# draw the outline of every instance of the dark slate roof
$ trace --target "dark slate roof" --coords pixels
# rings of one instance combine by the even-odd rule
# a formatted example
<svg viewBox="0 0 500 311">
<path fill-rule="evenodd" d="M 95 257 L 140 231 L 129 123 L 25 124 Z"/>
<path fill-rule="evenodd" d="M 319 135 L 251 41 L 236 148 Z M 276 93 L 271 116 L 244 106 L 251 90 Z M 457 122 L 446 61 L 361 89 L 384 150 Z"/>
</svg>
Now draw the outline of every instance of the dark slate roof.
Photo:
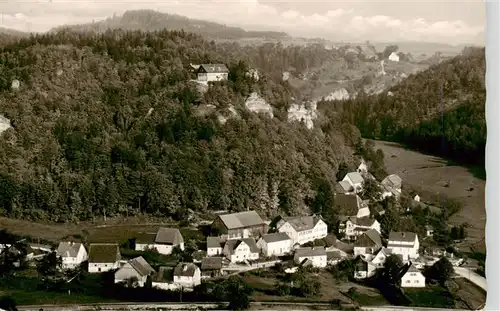
<svg viewBox="0 0 500 311">
<path fill-rule="evenodd" d="M 294 257 L 297 258 L 303 257 L 322 256 L 326 256 L 326 249 L 323 247 L 302 247 L 304 248 L 299 248 L 295 250 L 295 254 Z"/>
<path fill-rule="evenodd" d="M 174 245 L 178 245 L 184 242 L 183 238 L 178 228 L 159 228 L 155 238 L 155 243 L 162 244 Z"/>
<path fill-rule="evenodd" d="M 221 248 L 223 247 L 222 242 L 219 238 L 220 237 L 207 237 L 207 248 Z"/>
<path fill-rule="evenodd" d="M 175 268 L 173 274 L 175 276 L 180 276 L 193 277 L 195 273 L 196 270 L 199 269 L 194 263 L 179 263 Z"/>
<path fill-rule="evenodd" d="M 143 244 L 154 244 L 157 233 L 141 233 L 139 234 L 138 234 L 135 240 L 136 243 Z"/>
<path fill-rule="evenodd" d="M 380 235 L 375 229 L 370 229 L 362 234 L 356 241 L 354 244 L 354 247 L 382 247 L 382 243 Z"/>
<path fill-rule="evenodd" d="M 163 267 L 159 267 L 158 273 L 155 274 L 152 279 L 153 282 L 161 283 L 165 283 L 172 282 L 173 280 L 173 273 L 174 269 L 172 267 L 168 267 L 162 266 Z"/>
<path fill-rule="evenodd" d="M 89 251 L 89 262 L 100 263 L 113 263 L 119 261 L 121 257 L 118 244 L 100 243 L 90 244 Z"/>
<path fill-rule="evenodd" d="M 60 242 L 56 252 L 57 255 L 63 257 L 76 257 L 80 248 L 82 245 L 82 243 L 68 242 Z"/>
<path fill-rule="evenodd" d="M 207 257 L 202 260 L 201 266 L 201 270 L 219 270 L 221 269 L 228 264 L 228 260 L 224 257 Z"/>
<path fill-rule="evenodd" d="M 228 229 L 234 229 L 243 228 L 262 225 L 266 223 L 263 220 L 258 214 L 257 212 L 253 211 L 246 211 L 244 212 L 235 213 L 231 214 L 219 215 L 219 217 L 226 227 Z"/>
<path fill-rule="evenodd" d="M 242 243 L 244 243 L 248 245 L 252 253 L 259 253 L 259 249 L 256 244 L 255 240 L 252 238 L 247 238 L 243 239 L 233 240 L 228 240 L 226 243 L 225 247 L 227 247 L 230 254 L 233 254 L 234 250 Z"/>
<path fill-rule="evenodd" d="M 359 218 L 355 217 L 350 217 L 349 220 L 355 224 L 359 226 L 365 227 L 369 227 L 373 225 L 374 224 L 376 220 L 372 218 L 368 217 L 363 217 Z"/>
<path fill-rule="evenodd" d="M 326 252 L 327 256 L 327 260 L 342 259 L 343 257 L 341 252 L 339 251 L 328 251 Z"/>
<path fill-rule="evenodd" d="M 202 64 L 200 65 L 200 69 L 202 68 L 205 72 L 210 73 L 228 73 L 229 71 L 225 64 Z"/>
<path fill-rule="evenodd" d="M 416 238 L 416 233 L 410 232 L 390 232 L 388 241 L 389 243 L 394 242 L 414 242 Z"/>
<path fill-rule="evenodd" d="M 142 276 L 147 276 L 152 274 L 156 272 L 155 271 L 143 257 L 140 256 L 135 258 L 128 261 L 129 264 Z"/>
<path fill-rule="evenodd" d="M 269 234 L 263 235 L 262 238 L 266 243 L 271 243 L 283 241 L 290 240 L 290 237 L 285 233 L 271 233 Z"/>
<path fill-rule="evenodd" d="M 356 195 L 341 194 L 337 194 L 334 198 L 334 204 L 338 207 L 340 208 L 340 214 L 350 216 L 357 215 L 358 211 L 358 203 L 361 203 L 359 197 Z"/>
<path fill-rule="evenodd" d="M 368 262 L 367 262 L 361 258 L 358 258 L 357 262 L 355 264 L 355 271 L 368 271 Z"/>
</svg>

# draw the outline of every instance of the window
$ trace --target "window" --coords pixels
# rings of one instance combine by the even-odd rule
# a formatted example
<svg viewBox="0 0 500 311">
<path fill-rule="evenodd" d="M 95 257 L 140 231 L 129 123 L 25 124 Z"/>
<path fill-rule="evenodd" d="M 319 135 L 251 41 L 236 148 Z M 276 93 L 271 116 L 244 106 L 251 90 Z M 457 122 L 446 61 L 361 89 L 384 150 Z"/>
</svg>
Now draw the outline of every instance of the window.
<svg viewBox="0 0 500 311">
<path fill-rule="evenodd" d="M 412 282 L 409 280 L 408 279 L 405 283 L 409 284 L 410 283 Z"/>
<path fill-rule="evenodd" d="M 417 280 L 415 280 L 414 283 L 417 284 L 420 282 Z"/>
</svg>

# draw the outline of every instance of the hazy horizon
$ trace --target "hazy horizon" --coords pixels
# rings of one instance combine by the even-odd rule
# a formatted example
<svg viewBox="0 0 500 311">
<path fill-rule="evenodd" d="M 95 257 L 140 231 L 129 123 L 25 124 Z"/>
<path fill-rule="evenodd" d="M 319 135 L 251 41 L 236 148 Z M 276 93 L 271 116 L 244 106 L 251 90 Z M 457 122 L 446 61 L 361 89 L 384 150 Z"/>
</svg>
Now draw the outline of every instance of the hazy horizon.
<svg viewBox="0 0 500 311">
<path fill-rule="evenodd" d="M 58 26 L 96 22 L 111 17 L 115 14 L 120 15 L 129 10 L 151 9 L 166 13 L 182 15 L 190 18 L 210 21 L 251 30 L 283 31 L 294 37 L 316 37 L 334 41 L 345 41 L 360 42 L 368 40 L 375 42 L 427 42 L 457 45 L 469 44 L 484 45 L 485 6 L 484 1 L 478 0 L 462 2 L 442 1 L 411 1 L 387 2 L 370 0 L 328 1 L 232 0 L 188 0 L 180 1 L 166 0 L 161 3 L 128 1 L 51 0 L 39 0 L 35 2 L 28 2 L 21 0 L 12 0 L 7 3 L 0 3 L 3 27 L 28 32 L 44 32 Z"/>
</svg>

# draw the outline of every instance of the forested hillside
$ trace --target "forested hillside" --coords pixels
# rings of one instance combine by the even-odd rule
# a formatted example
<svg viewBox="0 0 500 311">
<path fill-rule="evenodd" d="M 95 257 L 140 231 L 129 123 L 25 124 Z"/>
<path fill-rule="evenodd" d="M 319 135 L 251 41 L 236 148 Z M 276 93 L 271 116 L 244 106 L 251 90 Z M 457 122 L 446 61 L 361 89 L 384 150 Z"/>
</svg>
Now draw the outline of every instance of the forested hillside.
<svg viewBox="0 0 500 311">
<path fill-rule="evenodd" d="M 485 82 L 485 72 L 486 68 L 484 48 L 466 48 L 460 55 L 409 77 L 382 94 L 375 96 L 361 95 L 354 99 L 347 100 L 342 103 L 324 102 L 318 106 L 332 115 L 341 110 L 344 120 L 358 127 L 363 137 L 393 141 L 403 143 L 412 148 L 421 150 L 469 164 L 484 165 L 484 151 L 486 140 L 485 102 L 486 97 Z"/>
<path fill-rule="evenodd" d="M 145 31 L 159 31 L 165 29 L 172 31 L 174 30 L 178 31 L 182 30 L 193 33 L 198 34 L 210 39 L 228 39 L 233 40 L 247 38 L 256 38 L 283 39 L 290 36 L 284 32 L 264 31 L 247 31 L 241 28 L 228 26 L 208 21 L 192 19 L 182 16 L 174 14 L 170 14 L 149 10 L 135 10 L 126 12 L 121 16 L 115 16 L 102 21 L 92 23 L 77 25 L 72 25 L 56 27 L 53 31 L 58 31 L 62 29 L 70 29 L 74 31 L 82 31 L 86 32 L 91 31 L 102 32 L 111 29 L 136 30 Z"/>
<path fill-rule="evenodd" d="M 310 56 L 310 49 L 266 47 L 276 54 L 254 54 L 233 44 L 215 45 L 194 34 L 164 31 L 152 33 L 109 31 L 98 35 L 88 35 L 66 32 L 34 36 L 1 49 L 0 113 L 11 120 L 12 128 L 0 135 L 0 212 L 6 216 L 57 221 L 77 221 L 107 215 L 147 213 L 183 219 L 189 209 L 199 212 L 226 209 L 235 211 L 255 208 L 269 214 L 280 212 L 291 214 L 310 212 L 305 202 L 315 211 L 331 206 L 332 191 L 339 165 L 352 162 L 352 148 L 360 138 L 358 130 L 333 118 L 323 126 L 324 132 L 307 130 L 302 124 L 284 122 L 287 115 L 282 113 L 293 100 L 294 92 L 287 83 L 272 78 L 275 68 L 266 64 L 300 67 L 300 62 Z M 204 94 L 189 80 L 188 63 L 228 63 L 230 70 L 230 81 L 215 84 Z M 276 118 L 272 119 L 245 111 L 243 101 L 250 91 L 256 91 L 277 108 Z M 213 116 L 197 117 L 192 112 L 198 105 L 212 104 L 222 108 L 232 103 L 241 117 L 231 119 L 223 125 Z M 261 65 L 262 77 L 258 82 L 245 77 L 246 64 L 238 56 Z M 11 81 L 20 80 L 20 89 L 11 89 Z M 320 55 L 310 61 L 320 61 Z"/>
</svg>

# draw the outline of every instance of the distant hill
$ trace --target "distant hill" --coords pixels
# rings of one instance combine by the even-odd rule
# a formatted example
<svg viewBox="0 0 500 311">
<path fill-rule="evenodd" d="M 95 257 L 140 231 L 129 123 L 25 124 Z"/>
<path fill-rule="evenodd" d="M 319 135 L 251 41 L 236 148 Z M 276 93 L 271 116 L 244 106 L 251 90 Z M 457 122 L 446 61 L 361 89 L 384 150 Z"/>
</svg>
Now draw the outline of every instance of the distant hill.
<svg viewBox="0 0 500 311">
<path fill-rule="evenodd" d="M 0 45 L 4 45 L 9 44 L 20 38 L 24 38 L 29 36 L 31 34 L 29 33 L 20 31 L 12 29 L 1 27 L 0 28 Z"/>
<path fill-rule="evenodd" d="M 178 30 L 184 30 L 184 31 L 197 34 L 209 39 L 232 39 L 255 38 L 282 39 L 290 37 L 285 32 L 263 31 L 247 31 L 241 28 L 228 26 L 213 22 L 201 20 L 191 19 L 180 15 L 163 13 L 151 10 L 135 10 L 126 12 L 121 16 L 113 17 L 105 20 L 93 23 L 76 25 L 67 25 L 54 28 L 50 32 L 56 32 L 62 29 L 70 29 L 74 31 L 86 31 L 102 32 L 108 29 L 141 30 L 139 31 L 156 31 L 166 29 L 171 31 Z"/>
</svg>

